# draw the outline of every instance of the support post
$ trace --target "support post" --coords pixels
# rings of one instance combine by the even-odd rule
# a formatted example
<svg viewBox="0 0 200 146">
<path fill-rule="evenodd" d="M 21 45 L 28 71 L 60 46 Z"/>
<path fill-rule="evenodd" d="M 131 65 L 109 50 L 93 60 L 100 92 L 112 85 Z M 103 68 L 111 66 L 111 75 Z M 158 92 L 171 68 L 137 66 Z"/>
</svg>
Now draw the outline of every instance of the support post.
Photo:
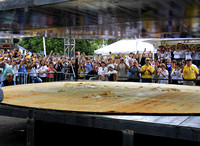
<svg viewBox="0 0 200 146">
<path fill-rule="evenodd" d="M 79 69 L 78 62 L 78 57 L 76 57 L 75 70 L 75 81 L 78 81 L 78 67 Z"/>
<path fill-rule="evenodd" d="M 126 130 L 121 131 L 123 132 L 123 146 L 133 146 L 134 144 L 134 132 L 131 130 L 126 129 Z"/>
<path fill-rule="evenodd" d="M 32 111 L 30 111 L 29 116 L 27 119 L 27 146 L 34 146 L 34 142 L 35 138 L 34 139 L 35 135 L 35 119 L 33 118 Z"/>
</svg>

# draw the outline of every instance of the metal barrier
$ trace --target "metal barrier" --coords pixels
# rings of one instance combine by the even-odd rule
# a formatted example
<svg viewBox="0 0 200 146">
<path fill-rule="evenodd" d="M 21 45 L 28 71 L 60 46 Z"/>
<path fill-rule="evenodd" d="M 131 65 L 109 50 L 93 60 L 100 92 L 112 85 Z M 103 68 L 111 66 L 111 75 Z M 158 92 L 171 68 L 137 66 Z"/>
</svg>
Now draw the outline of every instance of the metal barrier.
<svg viewBox="0 0 200 146">
<path fill-rule="evenodd" d="M 15 76 L 14 80 L 16 81 L 16 84 L 24 84 L 35 83 L 48 82 L 65 81 L 69 81 L 69 80 L 73 81 L 75 80 L 75 76 L 73 73 L 69 73 L 65 72 L 66 73 L 60 72 L 56 72 L 58 73 L 52 72 L 46 72 L 45 75 L 41 75 L 40 73 L 34 72 L 26 73 L 22 73 L 18 72 L 20 73 L 15 73 Z M 158 78 L 154 77 L 156 78 L 151 78 L 152 83 L 158 83 L 162 80 L 163 81 L 167 80 L 169 85 L 176 82 L 178 85 L 178 81 L 186 81 L 182 79 L 164 79 Z M 121 81 L 119 77 L 118 81 L 131 82 L 142 82 L 142 78 L 141 77 L 135 78 L 123 77 L 126 79 Z M 86 77 L 83 78 L 78 78 L 81 80 L 99 80 L 99 76 L 97 75 L 88 75 L 90 74 L 84 76 Z M 200 80 L 186 80 L 189 81 L 194 81 L 200 85 Z M 79 76 L 81 75 L 79 74 L 78 74 Z"/>
<path fill-rule="evenodd" d="M 18 72 L 20 73 L 15 73 L 14 77 L 14 81 L 15 81 L 17 85 L 22 84 L 37 83 L 46 82 L 50 82 L 61 81 L 66 80 L 66 74 L 62 72 L 47 72 L 43 74 L 42 74 L 35 72 L 24 73 Z"/>
</svg>

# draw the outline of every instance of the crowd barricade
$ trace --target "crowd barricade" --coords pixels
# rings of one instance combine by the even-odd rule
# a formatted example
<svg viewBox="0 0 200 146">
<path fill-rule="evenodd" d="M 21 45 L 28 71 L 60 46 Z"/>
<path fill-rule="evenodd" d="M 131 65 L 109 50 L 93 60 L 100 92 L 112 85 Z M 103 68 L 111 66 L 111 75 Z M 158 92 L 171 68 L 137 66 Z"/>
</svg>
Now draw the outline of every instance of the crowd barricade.
<svg viewBox="0 0 200 146">
<path fill-rule="evenodd" d="M 76 77 L 75 74 L 71 73 L 64 72 L 66 73 L 60 72 L 56 72 L 58 73 L 52 72 L 46 72 L 46 77 L 43 77 L 39 74 L 41 73 L 31 72 L 29 73 L 15 73 L 15 76 L 14 81 L 15 81 L 17 85 L 22 84 L 36 83 L 47 82 L 67 81 L 74 81 Z M 184 80 L 182 79 L 164 79 L 153 77 L 155 78 L 150 78 L 152 79 L 152 83 L 160 83 L 160 81 L 168 81 L 168 84 L 172 84 L 172 83 L 176 82 L 176 84 L 182 84 Z M 85 75 L 85 77 L 83 78 L 78 77 L 79 80 L 99 80 L 99 76 L 97 75 Z M 126 80 L 120 80 L 120 78 L 118 78 L 118 81 L 129 82 L 142 82 L 142 78 L 140 77 L 136 78 L 132 78 L 126 77 Z M 192 81 L 196 81 L 194 82 L 198 85 L 200 85 L 200 80 L 189 80 Z M 78 76 L 80 75 L 79 73 Z"/>
<path fill-rule="evenodd" d="M 47 72 L 42 75 L 41 74 L 36 72 L 22 73 L 18 72 L 20 73 L 15 73 L 14 81 L 15 81 L 17 85 L 22 84 L 36 83 L 47 82 L 65 81 L 66 79 L 66 74 L 62 72 Z"/>
</svg>

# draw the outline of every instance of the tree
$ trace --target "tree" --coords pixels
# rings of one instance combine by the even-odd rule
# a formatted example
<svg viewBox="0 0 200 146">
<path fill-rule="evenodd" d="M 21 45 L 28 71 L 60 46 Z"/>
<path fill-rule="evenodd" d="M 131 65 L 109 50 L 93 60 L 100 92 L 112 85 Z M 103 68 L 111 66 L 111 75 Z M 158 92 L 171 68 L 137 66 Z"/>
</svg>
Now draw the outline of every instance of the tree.
<svg viewBox="0 0 200 146">
<path fill-rule="evenodd" d="M 92 55 L 94 54 L 94 50 L 101 48 L 103 44 L 103 40 L 102 39 L 98 40 L 92 39 L 94 40 L 78 39 L 76 40 L 75 49 L 77 51 L 84 52 L 88 55 Z M 39 53 L 39 52 L 43 51 L 43 38 L 41 37 L 25 37 L 24 39 L 23 37 L 19 44 L 21 46 L 33 52 Z M 60 38 L 45 38 L 46 44 L 46 51 L 48 55 L 52 49 L 56 53 L 64 54 L 64 39 Z M 111 39 L 113 40 L 106 40 L 104 41 L 105 45 L 108 45 L 117 41 L 119 41 L 115 39 Z"/>
</svg>

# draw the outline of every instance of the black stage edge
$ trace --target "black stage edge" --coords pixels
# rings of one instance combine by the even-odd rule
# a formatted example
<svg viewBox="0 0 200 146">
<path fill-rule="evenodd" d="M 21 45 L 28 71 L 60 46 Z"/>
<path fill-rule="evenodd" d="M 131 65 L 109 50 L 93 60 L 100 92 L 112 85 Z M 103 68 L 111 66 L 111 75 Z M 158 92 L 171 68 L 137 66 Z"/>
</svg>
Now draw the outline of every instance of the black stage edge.
<svg viewBox="0 0 200 146">
<path fill-rule="evenodd" d="M 137 115 L 109 115 L 85 113 L 78 112 L 60 111 L 41 109 L 16 106 L 8 105 L 4 104 L 0 104 L 0 115 L 8 116 L 12 117 L 25 118 L 27 119 L 27 145 L 31 146 L 39 144 L 38 135 L 40 135 L 43 127 L 43 132 L 46 131 L 48 133 L 45 135 L 58 135 L 60 130 L 62 134 L 61 137 L 63 137 L 63 132 L 66 136 L 66 140 L 70 135 L 74 135 L 69 139 L 73 139 L 75 138 L 77 142 L 80 142 L 82 137 L 84 137 L 84 143 L 87 143 L 87 132 L 94 133 L 88 136 L 95 138 L 93 135 L 97 134 L 97 137 L 102 137 L 100 142 L 95 145 L 104 144 L 105 141 L 108 141 L 107 136 L 103 137 L 102 135 L 110 134 L 111 144 L 115 138 L 118 145 L 128 146 L 137 145 L 141 135 L 146 136 L 154 136 L 151 138 L 166 139 L 172 141 L 180 141 L 184 140 L 188 141 L 194 145 L 197 143 L 199 146 L 200 138 L 200 126 L 199 122 L 200 116 L 193 116 L 189 115 L 185 116 L 172 116 L 170 117 L 158 115 L 157 116 Z M 169 118 L 173 117 L 172 123 L 174 120 L 179 122 L 173 124 L 164 122 Z M 187 126 L 187 122 L 191 121 L 190 125 L 194 124 L 193 118 L 196 118 L 196 125 L 198 126 Z M 134 120 L 134 118 L 139 116 L 143 118 L 152 118 L 145 120 Z M 57 134 L 50 129 L 57 129 L 55 127 L 59 129 Z M 46 129 L 50 130 L 45 130 L 45 126 L 46 125 L 50 125 Z M 51 137 L 49 141 L 54 140 Z M 62 129 L 66 129 L 65 131 L 61 131 Z M 151 119 L 154 119 L 153 122 Z M 110 142 L 107 143 L 110 144 Z"/>
</svg>

